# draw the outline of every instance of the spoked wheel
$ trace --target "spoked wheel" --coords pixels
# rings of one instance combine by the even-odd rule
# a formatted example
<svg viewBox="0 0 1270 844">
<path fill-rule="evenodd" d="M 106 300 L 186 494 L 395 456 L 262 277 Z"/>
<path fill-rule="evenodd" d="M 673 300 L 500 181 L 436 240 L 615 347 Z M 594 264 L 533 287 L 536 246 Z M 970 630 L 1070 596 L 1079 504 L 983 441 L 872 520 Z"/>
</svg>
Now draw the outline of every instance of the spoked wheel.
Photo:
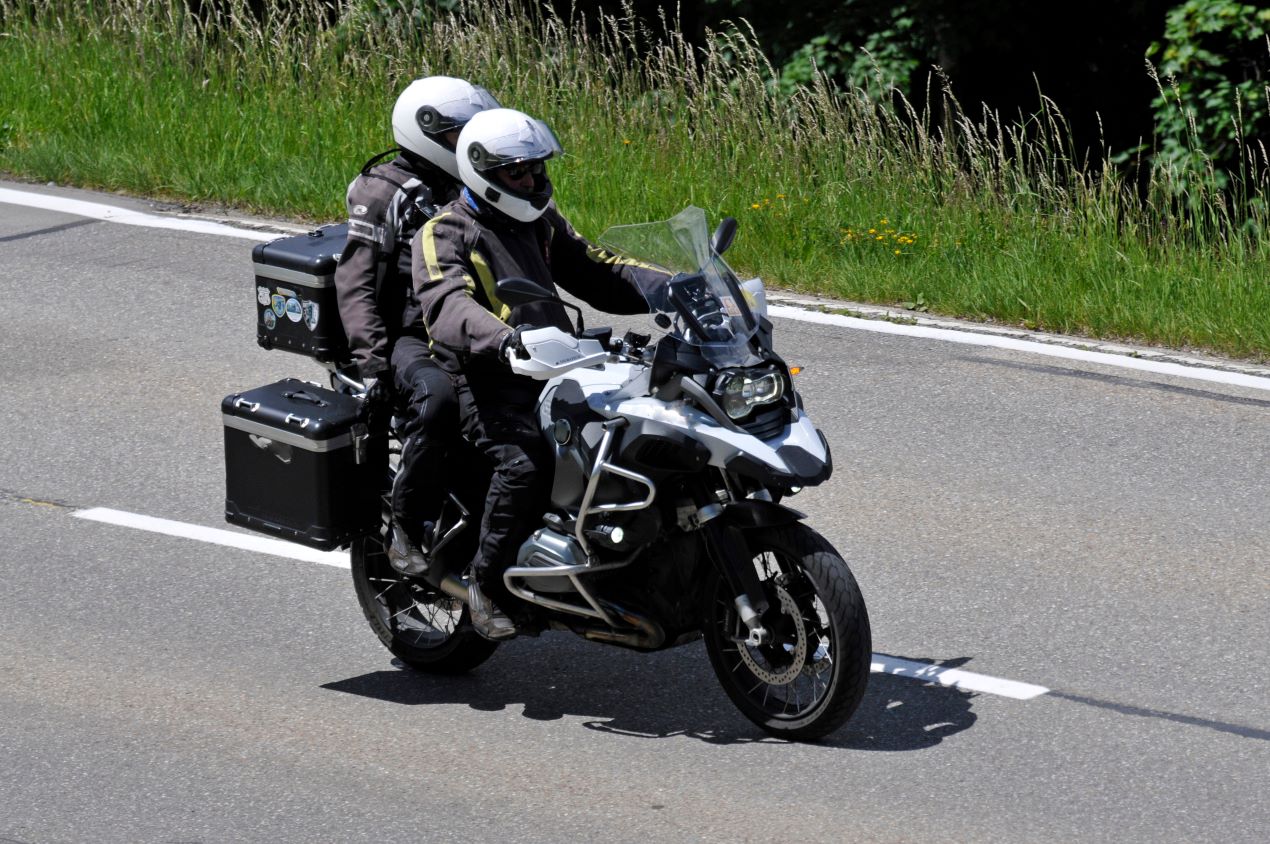
<svg viewBox="0 0 1270 844">
<path fill-rule="evenodd" d="M 773 634 L 770 643 L 747 645 L 748 629 L 739 616 L 726 581 L 718 576 L 706 614 L 705 640 L 710 661 L 727 694 L 746 717 L 773 735 L 799 740 L 820 738 L 841 726 L 857 708 L 867 684 L 871 655 L 871 632 L 862 595 L 846 563 L 827 541 L 803 524 L 747 531 L 745 537 L 770 608 L 763 618 L 763 626 Z"/>
<path fill-rule="evenodd" d="M 412 579 L 401 575 L 390 566 L 379 537 L 362 537 L 353 543 L 351 559 L 352 575 L 359 602 L 370 625 L 384 645 L 403 662 L 420 671 L 443 674 L 465 673 L 484 662 L 496 650 L 497 644 L 481 638 L 470 625 L 465 604 Z"/>
</svg>

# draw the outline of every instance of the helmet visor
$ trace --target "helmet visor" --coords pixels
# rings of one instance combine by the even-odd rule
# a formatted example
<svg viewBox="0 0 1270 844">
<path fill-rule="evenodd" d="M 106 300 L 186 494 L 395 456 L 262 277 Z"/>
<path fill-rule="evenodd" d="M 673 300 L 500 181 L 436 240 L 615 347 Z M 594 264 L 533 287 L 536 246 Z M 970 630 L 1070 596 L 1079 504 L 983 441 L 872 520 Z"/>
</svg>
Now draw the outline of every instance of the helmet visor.
<svg viewBox="0 0 1270 844">
<path fill-rule="evenodd" d="M 543 160 L 562 154 L 563 150 L 552 130 L 542 121 L 532 118 L 526 118 L 507 132 L 473 145 L 470 155 L 474 169 L 482 172 L 526 161 Z"/>
<path fill-rule="evenodd" d="M 483 87 L 472 85 L 467 93 L 461 96 L 456 96 L 438 103 L 426 105 L 419 109 L 417 117 L 420 127 L 425 133 L 434 135 L 462 128 L 478 112 L 501 107 L 498 101 Z"/>
</svg>

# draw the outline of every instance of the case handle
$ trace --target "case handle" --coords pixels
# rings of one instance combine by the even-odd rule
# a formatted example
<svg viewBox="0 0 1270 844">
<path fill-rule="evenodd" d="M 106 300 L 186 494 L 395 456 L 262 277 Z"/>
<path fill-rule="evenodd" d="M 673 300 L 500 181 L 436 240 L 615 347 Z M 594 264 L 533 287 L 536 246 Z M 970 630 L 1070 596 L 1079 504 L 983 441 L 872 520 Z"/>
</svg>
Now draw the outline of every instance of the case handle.
<svg viewBox="0 0 1270 844">
<path fill-rule="evenodd" d="M 284 398 L 311 403 L 319 407 L 324 407 L 328 406 L 328 402 L 313 394 L 302 390 L 298 391 L 287 391 L 282 394 Z"/>
</svg>

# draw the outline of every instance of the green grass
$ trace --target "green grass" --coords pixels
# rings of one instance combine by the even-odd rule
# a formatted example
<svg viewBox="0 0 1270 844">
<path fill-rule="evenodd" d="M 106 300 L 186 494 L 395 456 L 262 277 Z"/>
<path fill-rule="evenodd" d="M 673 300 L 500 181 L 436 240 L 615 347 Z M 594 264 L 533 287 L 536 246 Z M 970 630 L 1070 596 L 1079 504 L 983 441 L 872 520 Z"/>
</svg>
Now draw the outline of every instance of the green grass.
<svg viewBox="0 0 1270 844">
<path fill-rule="evenodd" d="M 921 301 L 932 312 L 1041 329 L 1204 349 L 1237 357 L 1270 360 L 1270 269 L 1261 240 L 1267 228 L 1267 166 L 1264 150 L 1248 149 L 1248 167 L 1233 192 L 1245 213 L 1232 213 L 1223 194 L 1203 192 L 1195 175 L 1153 171 L 1146 201 L 1135 199 L 1114 168 L 1085 171 L 1073 165 L 1061 114 L 1044 104 L 1027 124 L 996 119 L 973 124 L 954 104 L 943 126 L 931 126 L 901 99 L 881 104 L 858 90 L 837 90 L 821 79 L 788 97 L 777 93 L 774 71 L 738 31 L 717 35 L 712 49 L 696 54 L 674 34 L 649 35 L 609 20 L 602 35 L 588 37 L 580 27 L 502 1 L 461 5 L 457 16 L 410 17 L 417 3 L 349 2 L 333 27 L 320 22 L 307 0 L 259 25 L 239 2 L 231 23 L 199 28 L 176 1 L 0 2 L 0 168 L 19 176 L 318 219 L 341 217 L 345 185 L 366 157 L 392 144 L 387 118 L 396 93 L 415 76 L 445 72 L 488 86 L 504 103 L 546 119 L 560 136 L 567 155 L 551 168 L 560 206 L 582 232 L 594 237 L 608 225 L 666 218 L 690 202 L 743 224 L 730 262 L 778 286 L 885 304 Z"/>
</svg>

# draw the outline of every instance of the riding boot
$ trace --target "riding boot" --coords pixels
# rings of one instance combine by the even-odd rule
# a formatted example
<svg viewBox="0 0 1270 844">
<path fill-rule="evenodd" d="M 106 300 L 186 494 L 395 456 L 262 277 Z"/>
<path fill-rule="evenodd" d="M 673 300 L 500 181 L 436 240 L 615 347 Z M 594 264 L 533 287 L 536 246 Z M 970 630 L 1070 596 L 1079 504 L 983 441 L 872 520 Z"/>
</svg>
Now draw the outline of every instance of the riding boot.
<svg viewBox="0 0 1270 844">
<path fill-rule="evenodd" d="M 469 581 L 468 594 L 468 602 L 472 625 L 481 636 L 492 641 L 499 641 L 514 637 L 518 632 L 512 620 L 493 603 L 473 578 Z"/>
<path fill-rule="evenodd" d="M 410 540 L 405 531 L 394 522 L 391 531 L 391 540 L 387 545 L 386 550 L 389 562 L 393 569 L 402 574 L 409 576 L 418 576 L 427 571 L 429 564 L 428 559 L 423 550 L 415 543 Z"/>
</svg>

